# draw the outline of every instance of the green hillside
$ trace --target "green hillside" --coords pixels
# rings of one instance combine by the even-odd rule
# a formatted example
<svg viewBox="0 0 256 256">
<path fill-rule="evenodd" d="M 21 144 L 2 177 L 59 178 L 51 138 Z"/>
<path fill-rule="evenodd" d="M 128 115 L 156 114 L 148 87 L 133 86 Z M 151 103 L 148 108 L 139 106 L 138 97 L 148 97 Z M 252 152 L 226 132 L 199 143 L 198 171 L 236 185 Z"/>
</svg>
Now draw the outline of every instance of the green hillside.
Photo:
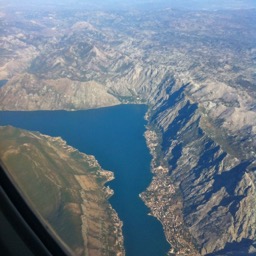
<svg viewBox="0 0 256 256">
<path fill-rule="evenodd" d="M 67 145 L 61 138 L 54 138 L 37 133 L 18 129 L 9 126 L 7 127 L 0 127 L 0 156 L 17 185 L 22 191 L 25 197 L 38 214 L 45 219 L 68 246 L 78 255 L 123 255 L 123 239 L 121 229 L 122 225 L 116 213 L 107 200 L 112 192 L 103 185 L 109 180 L 113 179 L 113 173 L 102 170 L 93 156 L 88 156 Z"/>
</svg>

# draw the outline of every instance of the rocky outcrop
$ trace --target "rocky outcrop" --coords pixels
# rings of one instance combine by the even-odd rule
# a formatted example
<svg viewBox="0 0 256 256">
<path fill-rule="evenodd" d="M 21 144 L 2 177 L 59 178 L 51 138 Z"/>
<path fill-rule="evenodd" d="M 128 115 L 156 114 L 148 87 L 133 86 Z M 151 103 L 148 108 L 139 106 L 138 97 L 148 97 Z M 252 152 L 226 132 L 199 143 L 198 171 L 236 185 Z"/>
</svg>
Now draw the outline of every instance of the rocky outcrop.
<svg viewBox="0 0 256 256">
<path fill-rule="evenodd" d="M 65 10 L 38 12 L 34 15 L 30 11 L 16 12 L 15 19 L 10 15 L 1 15 L 2 33 L 0 40 L 0 110 L 46 110 L 63 109 L 70 110 L 94 108 L 125 103 L 145 103 L 149 105 L 147 142 L 153 156 L 152 167 L 154 177 L 151 185 L 141 196 L 152 212 L 163 224 L 166 236 L 173 247 L 172 252 L 187 255 L 209 254 L 216 255 L 231 255 L 239 246 L 241 253 L 254 253 L 255 229 L 255 178 L 256 138 L 255 89 L 256 27 L 255 10 L 227 10 L 223 11 L 183 10 L 152 8 L 153 10 L 102 11 L 70 10 L 68 14 Z"/>
<path fill-rule="evenodd" d="M 151 99 L 153 104 L 148 114 L 150 129 L 156 129 L 160 135 L 157 141 L 158 145 L 153 152 L 157 152 L 160 162 L 153 162 L 153 169 L 159 184 L 166 182 L 165 188 L 172 187 L 174 191 L 162 190 L 160 185 L 156 185 L 154 180 L 144 195 L 144 199 L 152 210 L 154 215 L 159 218 L 165 227 L 166 234 L 177 253 L 184 255 L 197 255 L 193 248 L 197 248 L 199 254 L 205 255 L 223 249 L 229 244 L 243 243 L 245 239 L 250 246 L 255 241 L 256 233 L 256 220 L 255 211 L 247 211 L 255 208 L 256 202 L 255 179 L 256 175 L 254 158 L 244 154 L 233 154 L 232 145 L 227 146 L 227 140 L 219 141 L 214 134 L 222 133 L 222 126 L 216 127 L 216 123 L 211 123 L 201 104 L 193 102 L 188 94 L 189 86 L 184 86 L 170 77 L 163 87 L 161 92 L 154 92 Z M 164 210 L 160 210 L 159 206 L 162 202 L 166 202 Z M 160 165 L 168 170 L 168 174 L 162 172 Z M 184 249 L 184 238 L 189 245 Z M 187 235 L 184 230 L 188 231 Z"/>
</svg>

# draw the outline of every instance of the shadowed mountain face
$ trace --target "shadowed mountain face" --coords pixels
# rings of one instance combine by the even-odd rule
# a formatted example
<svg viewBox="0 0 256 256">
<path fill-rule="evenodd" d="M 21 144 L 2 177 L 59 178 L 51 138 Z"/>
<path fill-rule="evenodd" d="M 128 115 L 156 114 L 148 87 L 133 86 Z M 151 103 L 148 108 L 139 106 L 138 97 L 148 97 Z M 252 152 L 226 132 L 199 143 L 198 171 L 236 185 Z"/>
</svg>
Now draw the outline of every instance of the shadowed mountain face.
<svg viewBox="0 0 256 256">
<path fill-rule="evenodd" d="M 255 164 L 252 158 L 242 158 L 238 151 L 234 155 L 227 145 L 231 145 L 228 138 L 218 139 L 216 135 L 220 129 L 210 122 L 201 112 L 197 104 L 193 103 L 183 88 L 172 83 L 171 88 L 166 82 L 166 91 L 170 90 L 170 95 L 163 101 L 160 95 L 156 102 L 162 102 L 152 107 L 149 113 L 149 124 L 159 131 L 159 149 L 155 151 L 162 157 L 162 161 L 155 165 L 156 175 L 161 179 L 166 181 L 166 187 L 173 187 L 172 194 L 167 190 L 163 191 L 154 201 L 150 195 L 156 190 L 153 182 L 144 195 L 145 200 L 153 209 L 168 197 L 168 202 L 165 206 L 165 215 L 158 210 L 156 214 L 161 220 L 165 227 L 171 243 L 177 245 L 179 252 L 188 255 L 207 254 L 223 249 L 220 253 L 230 253 L 240 247 L 242 253 L 246 251 L 248 255 L 255 252 L 252 245 L 255 239 L 255 232 L 256 218 L 254 209 L 256 204 L 255 185 Z M 165 166 L 169 172 L 164 175 L 156 169 L 160 165 Z M 172 95 L 176 95 L 178 100 L 170 102 L 168 98 L 172 98 Z M 184 247 L 185 242 L 180 239 L 179 235 L 184 237 L 189 246 Z M 180 214 L 179 201 L 182 202 L 182 218 Z M 176 237 L 170 234 L 175 231 Z M 183 233 L 187 228 L 187 234 Z M 198 252 L 194 251 L 194 245 Z"/>
<path fill-rule="evenodd" d="M 141 196 L 152 212 L 162 222 L 167 239 L 173 246 L 173 253 L 178 252 L 184 255 L 221 255 L 230 254 L 240 246 L 242 253 L 254 253 L 254 246 L 256 225 L 255 204 L 256 115 L 255 98 L 256 22 L 255 9 L 251 9 L 250 1 L 229 1 L 229 7 L 225 3 L 220 6 L 219 1 L 210 1 L 207 10 L 203 10 L 201 1 L 193 1 L 193 7 L 181 8 L 167 8 L 164 3 L 156 7 L 148 1 L 140 1 L 140 8 L 130 8 L 101 10 L 79 5 L 67 8 L 66 4 L 59 7 L 48 5 L 43 10 L 10 7 L 1 9 L 0 16 L 1 27 L 0 50 L 0 109 L 5 110 L 46 110 L 60 109 L 73 110 L 95 108 L 126 103 L 148 103 L 148 130 L 145 136 L 153 156 L 152 169 L 155 176 L 149 188 Z"/>
</svg>

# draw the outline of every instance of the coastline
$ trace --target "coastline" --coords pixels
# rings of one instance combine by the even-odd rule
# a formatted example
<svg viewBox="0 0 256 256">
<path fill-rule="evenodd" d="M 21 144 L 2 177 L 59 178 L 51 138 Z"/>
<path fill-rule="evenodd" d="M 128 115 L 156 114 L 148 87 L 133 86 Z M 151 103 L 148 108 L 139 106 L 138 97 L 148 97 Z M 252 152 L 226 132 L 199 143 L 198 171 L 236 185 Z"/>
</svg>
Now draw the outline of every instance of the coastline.
<svg viewBox="0 0 256 256">
<path fill-rule="evenodd" d="M 152 158 L 151 165 L 151 171 L 153 175 L 152 181 L 145 191 L 140 194 L 140 197 L 151 212 L 149 214 L 157 219 L 161 224 L 163 228 L 166 239 L 171 247 L 167 255 L 179 255 L 196 256 L 200 255 L 196 249 L 193 243 L 189 233 L 184 224 L 182 209 L 183 206 L 182 199 L 178 186 L 174 184 L 169 174 L 169 169 L 161 158 L 160 139 L 158 134 L 153 126 L 149 122 L 150 111 L 149 109 L 145 116 L 145 120 L 148 122 L 144 136 Z"/>
<path fill-rule="evenodd" d="M 114 173 L 111 171 L 103 170 L 96 158 L 92 155 L 88 155 L 79 151 L 79 150 L 68 145 L 65 140 L 60 137 L 54 138 L 47 135 L 43 135 L 49 138 L 56 141 L 61 147 L 66 149 L 70 154 L 75 153 L 80 155 L 83 161 L 89 164 L 90 167 L 98 168 L 95 174 L 95 178 L 99 177 L 103 180 L 99 184 L 101 188 L 103 194 L 103 198 L 99 200 L 99 205 L 103 200 L 107 202 L 106 214 L 108 215 L 110 222 L 109 228 L 111 225 L 113 229 L 113 234 L 111 235 L 115 237 L 115 241 L 113 247 L 115 248 L 115 252 L 117 256 L 125 256 L 124 237 L 122 231 L 123 223 L 118 216 L 117 212 L 113 208 L 108 199 L 114 194 L 114 191 L 104 184 L 114 179 Z M 80 188 L 80 193 L 82 201 L 81 205 L 81 220 L 82 224 L 81 228 L 83 232 L 84 245 L 84 249 L 87 251 L 85 255 L 94 255 L 94 253 L 90 254 L 88 250 L 88 244 L 89 239 L 87 235 L 88 225 L 88 220 L 90 220 L 87 215 L 88 210 L 87 209 L 90 203 L 87 199 L 86 194 L 86 189 L 83 185 L 83 181 L 80 179 L 84 175 L 74 175 L 79 184 Z"/>
<path fill-rule="evenodd" d="M 103 170 L 94 156 L 85 154 L 70 146 L 60 137 L 54 137 L 36 132 L 27 131 L 10 126 L 0 126 L 3 138 L 0 155 L 5 164 L 8 169 L 8 174 L 24 199 L 31 207 L 34 213 L 48 230 L 59 238 L 56 240 L 65 247 L 69 248 L 77 255 L 99 256 L 106 252 L 120 256 L 125 256 L 122 228 L 123 224 L 108 200 L 113 192 L 105 183 L 115 178 L 113 172 Z M 21 172 L 14 163 L 13 158 L 18 156 L 23 160 L 23 163 L 27 168 Z M 43 184 L 47 189 L 35 193 L 38 184 Z M 38 205 L 45 198 L 45 206 Z M 24 179 L 20 179 L 19 173 L 24 173 Z M 65 230 L 69 230 L 70 234 L 67 238 Z M 46 194 L 51 195 L 51 201 Z"/>
</svg>

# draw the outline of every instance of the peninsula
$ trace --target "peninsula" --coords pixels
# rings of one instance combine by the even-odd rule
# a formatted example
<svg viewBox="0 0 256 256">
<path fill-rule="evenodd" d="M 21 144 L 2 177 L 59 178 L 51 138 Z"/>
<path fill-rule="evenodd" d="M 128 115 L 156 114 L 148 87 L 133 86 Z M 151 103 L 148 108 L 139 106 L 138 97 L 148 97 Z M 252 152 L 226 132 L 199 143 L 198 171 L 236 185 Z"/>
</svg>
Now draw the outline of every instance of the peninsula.
<svg viewBox="0 0 256 256">
<path fill-rule="evenodd" d="M 120 256 L 125 255 L 123 246 L 122 223 L 115 211 L 108 202 L 108 198 L 112 195 L 113 191 L 103 185 L 114 178 L 112 172 L 103 170 L 93 156 L 86 155 L 69 146 L 61 138 L 49 136 L 23 130 L 8 126 L 4 126 L 0 128 L 0 139 L 1 143 L 0 152 L 0 157 L 5 164 L 9 173 L 35 213 L 44 219 L 49 229 L 52 229 L 72 250 L 77 255 L 97 256 L 106 255 L 115 255 Z"/>
<path fill-rule="evenodd" d="M 59 5 L 43 4 L 22 6 L 10 4 L 0 7 L 0 110 L 82 110 L 131 103 L 148 105 L 146 139 L 153 158 L 151 165 L 153 179 L 148 188 L 140 196 L 156 218 L 161 221 L 167 241 L 172 245 L 171 254 L 188 256 L 197 255 L 255 255 L 256 229 L 256 107 L 255 103 L 256 65 L 256 27 L 255 4 L 250 1 L 231 0 L 224 4 L 211 0 L 208 6 L 200 0 L 193 6 L 189 4 L 183 6 L 164 0 L 156 6 L 150 1 L 138 1 L 139 5 L 125 4 L 99 7 L 97 3 L 71 5 L 68 0 Z M 31 138 L 49 142 L 43 144 L 41 149 L 51 143 L 57 143 L 61 150 L 64 144 L 60 140 L 8 128 L 3 128 Z M 73 214 L 84 215 L 81 205 L 84 196 L 76 192 L 75 205 L 61 206 Z M 70 176 L 78 190 L 85 189 L 86 180 L 78 170 Z M 116 250 L 122 253 L 120 224 L 116 216 L 117 229 L 115 237 L 118 246 L 112 243 L 111 252 Z M 80 165 L 81 158 L 89 158 L 79 153 L 72 153 L 76 160 L 67 161 L 75 166 Z M 57 191 L 62 184 L 50 175 L 44 179 L 48 183 L 53 180 L 57 185 L 52 191 Z M 102 171 L 96 171 L 103 183 L 93 183 L 101 191 L 104 183 L 111 175 L 103 180 Z M 113 211 L 108 207 L 105 225 L 109 225 Z M 80 237 L 80 243 L 73 248 L 79 252 L 86 239 Z M 54 219 L 54 209 L 47 208 L 46 215 Z M 19 157 L 12 148 L 10 157 Z M 100 192 L 100 198 L 107 198 L 106 192 Z M 100 249 L 107 244 L 101 240 Z M 11 148 L 3 136 L 7 148 Z M 16 143 L 13 139 L 8 142 Z"/>
</svg>

